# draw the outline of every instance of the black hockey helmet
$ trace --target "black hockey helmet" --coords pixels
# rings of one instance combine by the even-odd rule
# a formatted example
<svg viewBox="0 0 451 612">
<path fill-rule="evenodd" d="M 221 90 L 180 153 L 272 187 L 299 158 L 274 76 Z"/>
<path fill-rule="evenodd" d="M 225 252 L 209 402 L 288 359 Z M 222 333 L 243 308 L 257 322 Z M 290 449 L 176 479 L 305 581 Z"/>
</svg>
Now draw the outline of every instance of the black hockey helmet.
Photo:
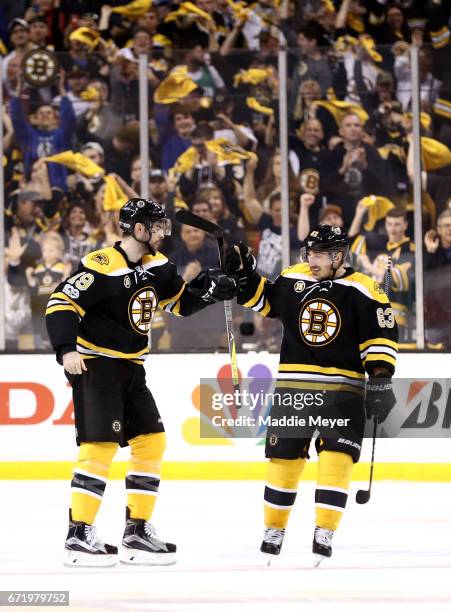
<svg viewBox="0 0 451 612">
<path fill-rule="evenodd" d="M 320 224 L 309 233 L 304 242 L 305 246 L 301 249 L 300 258 L 301 262 L 308 263 L 308 255 L 309 251 L 320 251 L 329 253 L 333 265 L 335 258 L 335 254 L 339 252 L 343 253 L 343 263 L 349 254 L 350 240 L 347 234 L 340 228 L 336 226 L 332 226 L 325 224 Z"/>
<path fill-rule="evenodd" d="M 306 248 L 309 249 L 327 251 L 334 251 L 343 250 L 347 252 L 349 248 L 350 242 L 348 235 L 340 228 L 336 226 L 332 226 L 325 224 L 319 225 L 309 233 L 305 240 Z"/>
<path fill-rule="evenodd" d="M 132 234 L 136 223 L 143 223 L 151 232 L 153 223 L 157 221 L 164 221 L 164 231 L 165 235 L 170 235 L 171 231 L 171 226 L 170 221 L 166 216 L 164 208 L 157 202 L 149 199 L 139 198 L 132 198 L 126 202 L 120 210 L 119 221 L 119 225 L 125 234 Z"/>
</svg>

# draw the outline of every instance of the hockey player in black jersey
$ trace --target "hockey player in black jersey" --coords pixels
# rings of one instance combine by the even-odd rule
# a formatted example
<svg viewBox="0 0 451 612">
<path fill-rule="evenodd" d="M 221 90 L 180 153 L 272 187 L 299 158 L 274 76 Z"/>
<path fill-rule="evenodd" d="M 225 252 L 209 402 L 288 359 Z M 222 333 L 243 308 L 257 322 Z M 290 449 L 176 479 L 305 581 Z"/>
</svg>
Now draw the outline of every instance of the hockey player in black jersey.
<svg viewBox="0 0 451 612">
<path fill-rule="evenodd" d="M 339 228 L 321 224 L 307 235 L 302 263 L 286 268 L 273 283 L 256 273 L 254 259 L 245 245 L 229 247 L 227 253 L 228 272 L 238 274 L 240 284 L 239 303 L 267 317 L 278 317 L 284 325 L 276 389 L 283 389 L 285 393 L 306 392 L 322 399 L 309 413 L 326 417 L 341 417 L 345 425 L 324 423 L 296 429 L 274 426 L 272 418 L 296 414 L 285 401 L 273 404 L 266 440 L 266 456 L 269 460 L 264 497 L 265 533 L 261 551 L 270 555 L 279 555 L 287 522 L 297 494 L 298 481 L 305 466 L 314 429 L 320 431 L 315 444 L 318 455 L 318 473 L 315 497 L 316 519 L 312 549 L 317 558 L 316 564 L 332 554 L 331 542 L 346 505 L 353 464 L 359 460 L 365 423 L 365 406 L 367 417 L 384 421 L 395 402 L 391 383 L 397 352 L 397 327 L 387 296 L 374 280 L 344 265 L 349 247 L 348 236 Z"/>
<path fill-rule="evenodd" d="M 143 363 L 149 351 L 149 333 L 156 306 L 179 316 L 188 316 L 215 302 L 232 298 L 236 293 L 236 282 L 218 270 L 204 270 L 187 285 L 177 273 L 175 266 L 157 250 L 164 236 L 170 234 L 170 224 L 161 205 L 150 200 L 135 198 L 125 204 L 120 212 L 120 224 L 124 234 L 122 241 L 111 247 L 92 252 L 83 257 L 75 274 L 61 283 L 50 297 L 46 312 L 47 329 L 59 363 L 63 366 L 73 390 L 76 437 L 80 449 L 71 484 L 71 503 L 68 535 L 66 541 L 66 565 L 81 566 L 113 566 L 118 560 L 118 549 L 98 539 L 93 525 L 106 485 L 111 462 L 119 446 L 130 446 L 130 455 L 125 482 L 127 493 L 126 523 L 120 560 L 127 564 L 164 565 L 174 563 L 175 545 L 159 540 L 150 521 L 159 487 L 162 456 L 165 448 L 164 427 L 153 397 L 146 385 Z"/>
</svg>

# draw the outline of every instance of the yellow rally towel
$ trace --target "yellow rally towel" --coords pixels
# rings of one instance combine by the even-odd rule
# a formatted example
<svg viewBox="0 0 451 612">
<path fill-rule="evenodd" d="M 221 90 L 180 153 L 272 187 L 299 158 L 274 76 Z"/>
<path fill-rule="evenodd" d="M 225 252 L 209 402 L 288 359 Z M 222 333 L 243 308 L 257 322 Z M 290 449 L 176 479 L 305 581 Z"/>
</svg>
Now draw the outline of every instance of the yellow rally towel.
<svg viewBox="0 0 451 612">
<path fill-rule="evenodd" d="M 377 221 L 384 219 L 389 210 L 393 209 L 395 206 L 389 199 L 381 196 L 370 195 L 361 199 L 358 203 L 368 207 L 368 219 L 364 226 L 365 231 L 372 231 Z"/>
<path fill-rule="evenodd" d="M 377 62 L 381 62 L 383 58 L 376 50 L 376 46 L 373 38 L 366 34 L 361 34 L 359 37 L 359 42 L 366 50 L 372 59 Z"/>
<path fill-rule="evenodd" d="M 242 148 L 241 146 L 233 144 L 225 138 L 219 138 L 214 140 L 206 141 L 205 145 L 208 150 L 216 154 L 219 162 L 230 164 L 240 164 L 242 160 L 248 159 L 255 155 L 255 154 Z"/>
<path fill-rule="evenodd" d="M 421 125 L 424 129 L 429 130 L 431 126 L 432 120 L 431 115 L 425 112 L 421 112 L 420 117 L 420 121 Z M 412 113 L 408 112 L 410 113 L 404 113 L 404 117 L 405 117 L 411 121 L 412 121 Z"/>
<path fill-rule="evenodd" d="M 342 54 L 353 49 L 358 43 L 358 39 L 352 36 L 348 35 L 345 35 L 338 37 L 334 44 L 335 53 Z"/>
<path fill-rule="evenodd" d="M 104 169 L 80 153 L 75 153 L 71 151 L 65 151 L 42 159 L 47 162 L 59 163 L 88 177 L 91 177 L 100 174 L 104 174 Z"/>
<path fill-rule="evenodd" d="M 240 83 L 244 83 L 253 85 L 257 85 L 261 83 L 273 75 L 273 71 L 271 67 L 265 69 L 255 68 L 242 71 L 238 74 L 234 76 L 234 86 L 237 87 Z"/>
<path fill-rule="evenodd" d="M 153 45 L 161 47 L 169 47 L 173 45 L 172 41 L 167 37 L 162 34 L 156 34 L 152 36 Z"/>
<path fill-rule="evenodd" d="M 128 198 L 114 177 L 110 175 L 106 175 L 104 178 L 105 184 L 105 191 L 104 196 L 103 207 L 105 211 L 117 211 L 127 202 Z"/>
<path fill-rule="evenodd" d="M 154 102 L 162 104 L 171 104 L 185 97 L 197 88 L 196 84 L 187 74 L 189 68 L 185 65 L 179 65 L 174 68 L 164 80 L 159 84 L 154 93 Z"/>
<path fill-rule="evenodd" d="M 167 22 L 174 21 L 179 17 L 183 17 L 189 15 L 196 15 L 214 23 L 213 18 L 206 12 L 197 7 L 194 3 L 188 1 L 180 3 L 178 10 L 172 11 L 166 15 L 164 21 Z"/>
<path fill-rule="evenodd" d="M 3 56 L 8 54 L 8 52 L 7 48 L 4 43 L 2 39 L 0 39 L 0 55 L 4 55 Z"/>
<path fill-rule="evenodd" d="M 198 154 L 197 150 L 193 147 L 189 147 L 185 152 L 178 157 L 176 161 L 174 166 L 168 171 L 171 177 L 174 173 L 179 175 L 184 173 L 191 169 L 197 162 L 198 158 Z"/>
<path fill-rule="evenodd" d="M 97 88 L 90 86 L 89 86 L 82 92 L 81 92 L 80 96 L 83 100 L 90 101 L 95 101 L 100 99 L 100 92 Z"/>
<path fill-rule="evenodd" d="M 365 27 L 362 18 L 358 15 L 351 12 L 347 14 L 346 22 L 347 26 L 354 30 L 355 32 L 362 33 L 365 31 Z"/>
<path fill-rule="evenodd" d="M 101 36 L 99 32 L 90 28 L 86 27 L 80 27 L 73 31 L 69 36 L 69 40 L 77 40 L 88 46 L 91 51 L 96 47 L 98 43 Z"/>
<path fill-rule="evenodd" d="M 136 19 L 144 15 L 149 10 L 152 5 L 152 0 L 135 0 L 125 5 L 112 8 L 112 12 L 120 14 L 132 20 Z"/>
<path fill-rule="evenodd" d="M 206 141 L 205 145 L 208 150 L 216 154 L 218 158 L 218 162 L 229 164 L 239 164 L 242 160 L 249 159 L 255 155 L 255 153 L 247 151 L 238 145 L 233 144 L 225 138 L 219 138 L 214 140 Z M 183 154 L 178 157 L 174 166 L 169 171 L 169 176 L 179 175 L 188 171 L 198 162 L 199 158 L 198 153 L 195 147 L 189 147 Z"/>
<path fill-rule="evenodd" d="M 334 118 L 338 126 L 345 114 L 351 112 L 356 114 L 361 120 L 365 124 L 369 117 L 365 110 L 360 106 L 356 104 L 339 100 L 324 101 L 320 100 L 314 102 L 313 105 L 325 108 Z"/>
<path fill-rule="evenodd" d="M 445 167 L 451 163 L 451 151 L 447 146 L 432 138 L 422 137 L 421 139 L 421 143 L 423 166 L 426 171 L 430 171 Z"/>
<path fill-rule="evenodd" d="M 252 9 L 244 2 L 235 2 L 232 0 L 227 0 L 227 3 L 233 12 L 234 18 L 236 21 L 247 20 Z"/>
<path fill-rule="evenodd" d="M 332 1 L 333 0 L 322 0 L 323 8 L 324 8 L 330 13 L 335 13 L 336 11 L 335 7 Z"/>
<path fill-rule="evenodd" d="M 274 110 L 259 103 L 257 99 L 253 97 L 247 97 L 246 99 L 246 103 L 248 107 L 258 112 L 259 113 L 264 114 L 270 116 L 274 115 Z"/>
</svg>

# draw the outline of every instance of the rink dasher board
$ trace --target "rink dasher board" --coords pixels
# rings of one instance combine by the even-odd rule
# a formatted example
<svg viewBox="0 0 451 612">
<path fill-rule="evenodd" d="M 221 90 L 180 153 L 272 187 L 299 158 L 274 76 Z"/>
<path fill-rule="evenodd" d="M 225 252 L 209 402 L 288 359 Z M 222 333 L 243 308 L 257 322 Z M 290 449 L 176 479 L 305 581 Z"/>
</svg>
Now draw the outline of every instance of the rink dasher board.
<svg viewBox="0 0 451 612">
<path fill-rule="evenodd" d="M 0 479 L 66 479 L 70 477 L 77 450 L 75 444 L 70 389 L 61 369 L 52 355 L 0 355 Z M 244 480 L 261 480 L 265 474 L 264 448 L 261 441 L 242 439 L 231 440 L 226 438 L 202 439 L 193 434 L 199 413 L 193 402 L 193 394 L 200 381 L 200 377 L 215 379 L 218 373 L 228 362 L 226 354 L 151 355 L 145 364 L 148 384 L 157 402 L 168 436 L 168 444 L 162 476 L 167 479 Z M 451 480 L 450 439 L 411 439 L 395 440 L 379 439 L 377 445 L 375 480 L 384 479 L 447 482 Z M 451 354 L 410 354 L 404 353 L 399 356 L 397 375 L 412 378 L 446 378 L 451 370 Z M 255 365 L 266 365 L 274 374 L 277 369 L 278 355 L 265 353 L 239 354 L 238 362 L 242 375 L 246 376 Z M 354 469 L 354 480 L 367 480 L 371 443 L 367 440 L 364 445 L 361 461 Z M 112 468 L 111 478 L 124 478 L 127 449 L 120 449 Z M 302 478 L 316 479 L 315 451 Z"/>
</svg>

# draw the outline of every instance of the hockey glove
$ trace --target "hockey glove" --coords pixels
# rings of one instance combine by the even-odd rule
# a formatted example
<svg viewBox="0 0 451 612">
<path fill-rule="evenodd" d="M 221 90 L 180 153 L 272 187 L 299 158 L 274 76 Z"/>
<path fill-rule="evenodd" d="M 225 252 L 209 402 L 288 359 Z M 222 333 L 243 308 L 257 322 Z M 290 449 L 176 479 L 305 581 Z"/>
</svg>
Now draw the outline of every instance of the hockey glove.
<svg viewBox="0 0 451 612">
<path fill-rule="evenodd" d="M 237 283 L 235 279 L 227 275 L 218 269 L 207 269 L 199 273 L 188 285 L 188 290 L 193 294 L 200 298 L 207 303 L 212 303 L 220 301 L 229 300 L 233 299 L 238 294 Z"/>
<path fill-rule="evenodd" d="M 365 402 L 366 414 L 368 419 L 373 419 L 373 417 L 377 417 L 378 423 L 383 423 L 396 403 L 396 398 L 393 392 L 393 387 L 391 378 L 374 377 L 370 377 L 367 382 L 366 387 Z"/>
<path fill-rule="evenodd" d="M 226 248 L 225 255 L 225 269 L 228 274 L 232 274 L 237 280 L 240 290 L 244 290 L 249 279 L 256 270 L 256 260 L 248 246 L 243 242 L 241 242 L 237 245 L 230 245 Z"/>
</svg>

